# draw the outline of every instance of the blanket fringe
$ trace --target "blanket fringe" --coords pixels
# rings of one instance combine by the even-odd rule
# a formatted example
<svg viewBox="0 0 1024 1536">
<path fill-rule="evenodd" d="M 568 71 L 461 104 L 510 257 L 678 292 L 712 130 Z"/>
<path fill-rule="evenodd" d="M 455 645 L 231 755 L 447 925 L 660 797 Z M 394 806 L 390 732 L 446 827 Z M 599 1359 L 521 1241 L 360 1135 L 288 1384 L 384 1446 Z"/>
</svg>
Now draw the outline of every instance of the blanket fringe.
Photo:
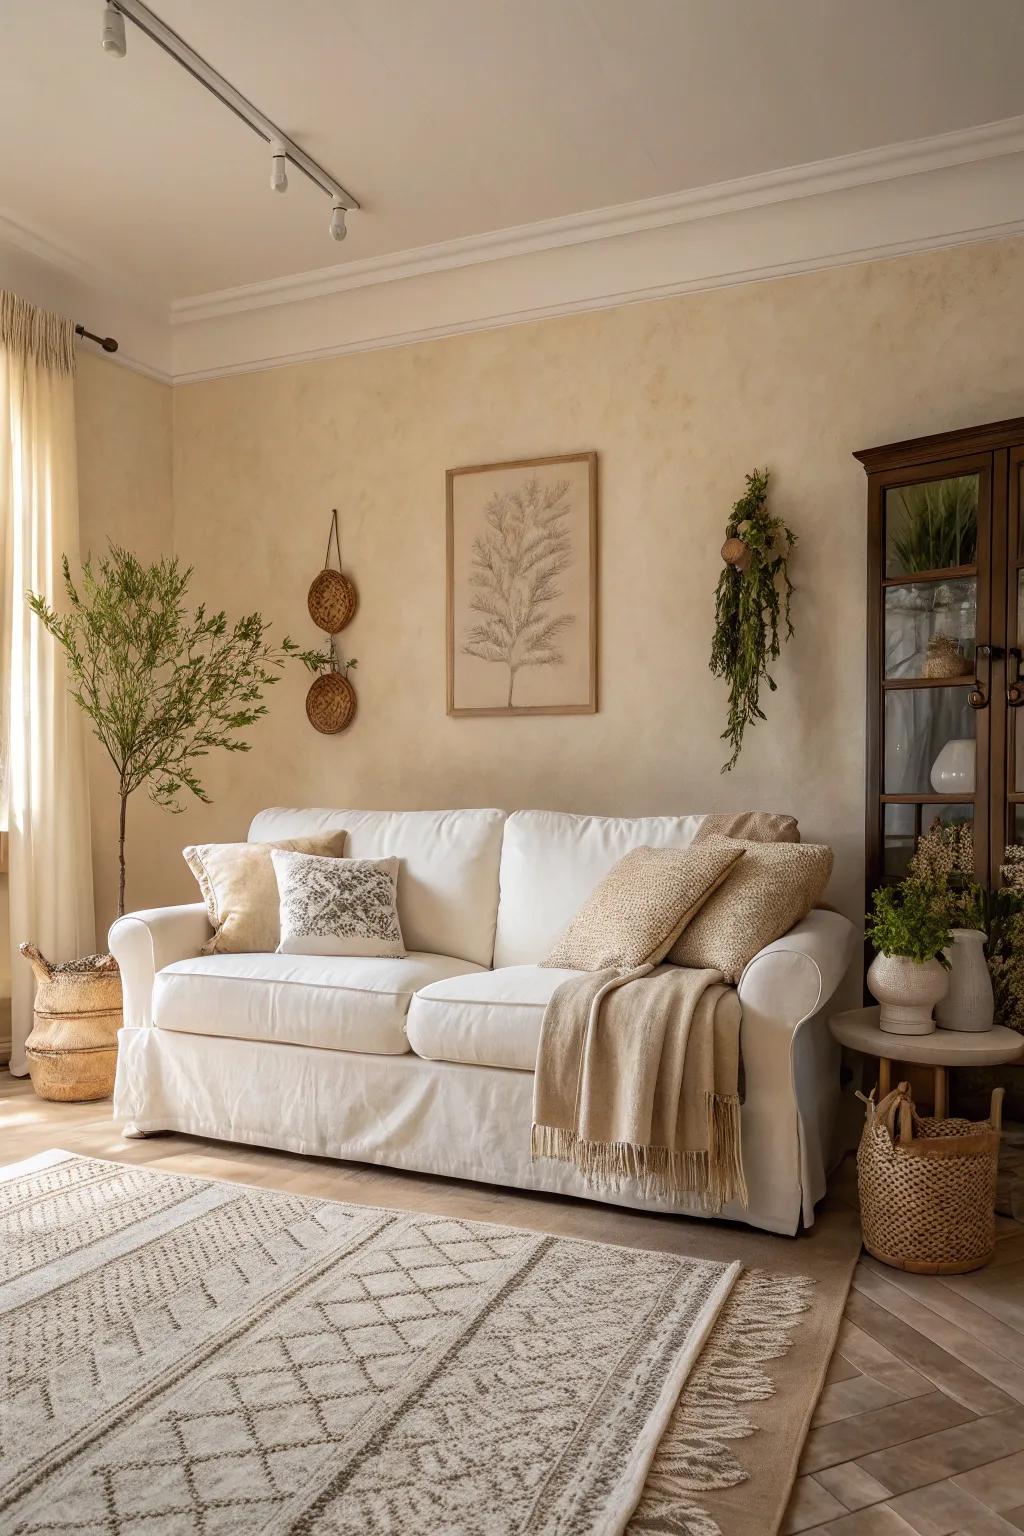
<svg viewBox="0 0 1024 1536">
<path fill-rule="evenodd" d="M 727 1442 L 749 1437 L 756 1430 L 742 1404 L 770 1399 L 776 1391 L 764 1364 L 784 1356 L 792 1345 L 792 1331 L 811 1304 L 815 1281 L 804 1275 L 775 1275 L 762 1271 L 748 1271 L 738 1281 L 679 1400 L 652 1463 L 642 1497 L 625 1533 L 631 1536 L 722 1536 L 718 1523 L 692 1497 L 736 1486 L 749 1477 L 732 1454 Z"/>
<path fill-rule="evenodd" d="M 589 1185 L 618 1191 L 625 1180 L 637 1184 L 646 1199 L 695 1196 L 704 1210 L 716 1212 L 733 1199 L 746 1208 L 748 1193 L 742 1164 L 739 1096 L 705 1094 L 708 1151 L 677 1151 L 668 1147 L 619 1142 L 601 1142 L 582 1139 L 575 1130 L 534 1123 L 531 1129 L 531 1158 L 569 1162 L 578 1168 Z"/>
</svg>

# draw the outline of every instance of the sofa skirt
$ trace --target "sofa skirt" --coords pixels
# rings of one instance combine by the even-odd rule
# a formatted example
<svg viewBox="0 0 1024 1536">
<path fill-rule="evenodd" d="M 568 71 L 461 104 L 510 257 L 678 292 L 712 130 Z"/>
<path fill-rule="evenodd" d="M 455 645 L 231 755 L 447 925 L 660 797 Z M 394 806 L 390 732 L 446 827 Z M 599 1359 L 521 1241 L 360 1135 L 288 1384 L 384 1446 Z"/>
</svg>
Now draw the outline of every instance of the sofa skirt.
<svg viewBox="0 0 1024 1536">
<path fill-rule="evenodd" d="M 530 1157 L 533 1073 L 431 1061 L 413 1055 L 379 1056 L 146 1028 L 122 1028 L 114 1102 L 114 1117 L 143 1133 L 170 1131 L 318 1156 L 583 1198 L 624 1207 L 698 1217 L 706 1214 L 692 1204 L 649 1199 L 627 1183 L 615 1192 L 593 1189 L 571 1166 Z M 813 1221 L 814 1204 L 824 1193 L 837 1077 L 835 1052 L 818 1034 L 795 1041 L 801 1059 L 784 1062 L 774 1084 L 758 1084 L 747 1061 L 747 1095 L 741 1119 L 744 1164 L 749 1191 L 749 1207 L 728 1204 L 719 1215 L 775 1233 L 790 1234 Z M 805 1085 L 799 1114 L 795 1089 L 800 1080 Z"/>
</svg>

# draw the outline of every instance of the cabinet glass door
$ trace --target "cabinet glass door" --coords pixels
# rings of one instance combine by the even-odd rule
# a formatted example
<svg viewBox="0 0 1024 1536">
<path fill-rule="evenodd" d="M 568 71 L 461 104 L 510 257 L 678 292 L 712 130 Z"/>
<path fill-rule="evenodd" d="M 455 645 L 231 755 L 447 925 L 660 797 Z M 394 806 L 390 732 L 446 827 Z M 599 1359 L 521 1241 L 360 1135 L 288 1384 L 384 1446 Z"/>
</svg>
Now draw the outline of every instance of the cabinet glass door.
<svg viewBox="0 0 1024 1536">
<path fill-rule="evenodd" d="M 873 475 L 871 527 L 876 674 L 881 684 L 874 738 L 869 735 L 870 774 L 878 788 L 877 828 L 869 824 L 869 864 L 890 880 L 902 878 L 919 838 L 937 820 L 967 822 L 973 825 L 979 873 L 988 856 L 987 818 L 993 669 L 990 590 L 991 476 L 989 455 Z M 1021 724 L 1021 802 L 1024 809 L 1024 711 Z"/>
<path fill-rule="evenodd" d="M 1007 579 L 1007 646 L 1005 697 L 1007 717 L 1007 779 L 1005 843 L 1024 843 L 1024 514 L 1024 448 L 1014 448 L 1009 454 L 1009 552 Z"/>
</svg>

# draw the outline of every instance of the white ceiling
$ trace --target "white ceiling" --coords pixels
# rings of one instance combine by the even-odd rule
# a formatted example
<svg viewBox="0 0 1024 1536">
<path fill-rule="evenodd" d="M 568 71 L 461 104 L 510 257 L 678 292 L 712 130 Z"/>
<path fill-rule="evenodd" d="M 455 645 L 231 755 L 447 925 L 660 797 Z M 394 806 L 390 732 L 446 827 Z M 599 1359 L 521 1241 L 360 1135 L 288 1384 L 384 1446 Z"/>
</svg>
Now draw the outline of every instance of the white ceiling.
<svg viewBox="0 0 1024 1536">
<path fill-rule="evenodd" d="M 101 0 L 0 0 L 0 215 L 160 302 L 682 190 L 1011 117 L 1024 112 L 1024 4 L 1019 0 L 522 0 L 153 0 L 151 8 L 333 173 L 364 204 L 342 246 L 327 237 L 329 203 L 293 169 L 285 197 L 270 193 L 268 154 L 260 141 L 128 23 L 128 56 L 117 62 L 99 48 Z"/>
</svg>

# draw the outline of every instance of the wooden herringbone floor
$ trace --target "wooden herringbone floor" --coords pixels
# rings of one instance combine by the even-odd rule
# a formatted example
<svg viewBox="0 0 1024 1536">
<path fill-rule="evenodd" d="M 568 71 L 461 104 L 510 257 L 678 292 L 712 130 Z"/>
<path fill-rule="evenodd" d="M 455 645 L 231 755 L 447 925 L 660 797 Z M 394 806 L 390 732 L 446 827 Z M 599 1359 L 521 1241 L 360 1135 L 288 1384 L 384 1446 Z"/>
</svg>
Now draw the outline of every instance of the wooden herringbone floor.
<svg viewBox="0 0 1024 1536">
<path fill-rule="evenodd" d="M 1024 1128 L 1011 1126 L 1005 1135 L 1000 1183 L 997 1252 L 990 1266 L 971 1275 L 943 1278 L 906 1275 L 863 1255 L 856 1271 L 837 1346 L 806 1446 L 784 1533 L 815 1532 L 823 1536 L 1009 1536 L 1024 1530 Z M 856 1204 L 853 1160 L 847 1160 L 833 1184 L 833 1192 Z"/>
<path fill-rule="evenodd" d="M 937 1279 L 903 1275 L 862 1256 L 783 1531 L 849 1536 L 1011 1536 L 1024 1530 L 1024 1128 L 1011 1128 L 1006 1137 L 997 1255 L 992 1265 L 974 1275 Z M 171 1135 L 125 1144 L 111 1123 L 109 1103 L 55 1106 L 36 1099 L 29 1083 L 0 1070 L 0 1163 L 59 1146 L 81 1154 L 143 1162 L 205 1177 L 238 1177 L 303 1193 L 324 1182 L 323 1163 L 258 1148 L 237 1148 Z M 453 1186 L 465 1214 L 478 1220 L 516 1220 L 509 1203 L 524 1198 L 486 1186 Z M 347 1185 L 385 1204 L 398 1181 L 406 1197 L 417 1194 L 408 1176 L 342 1164 Z M 834 1179 L 833 1192 L 856 1205 L 855 1175 L 849 1160 Z M 601 1236 L 614 1240 L 610 1227 L 643 1219 L 604 1207 Z M 575 1228 L 593 1207 L 566 1201 L 565 1226 Z M 432 1181 L 420 1194 L 436 1207 L 445 1183 Z"/>
</svg>

